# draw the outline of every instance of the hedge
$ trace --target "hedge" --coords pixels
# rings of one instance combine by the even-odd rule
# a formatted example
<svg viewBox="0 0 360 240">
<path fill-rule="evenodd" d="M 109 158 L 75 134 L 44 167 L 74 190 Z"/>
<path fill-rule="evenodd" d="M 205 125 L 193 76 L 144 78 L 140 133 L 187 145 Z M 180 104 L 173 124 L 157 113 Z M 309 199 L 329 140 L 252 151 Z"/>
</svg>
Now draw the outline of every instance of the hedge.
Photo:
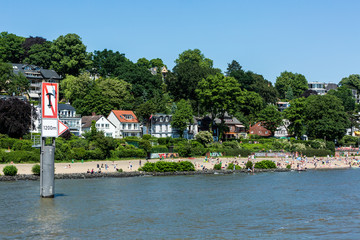
<svg viewBox="0 0 360 240">
<path fill-rule="evenodd" d="M 123 148 L 125 149 L 113 150 L 111 152 L 111 157 L 114 158 L 123 158 L 136 157 L 145 158 L 146 156 L 146 152 L 142 149 L 135 149 L 137 148 L 131 149 L 127 149 Z"/>
<path fill-rule="evenodd" d="M 155 163 L 151 163 L 147 162 L 143 167 L 139 168 L 139 171 L 152 172 L 166 172 L 185 171 L 195 171 L 195 167 L 194 167 L 193 163 L 192 163 L 188 161 L 174 162 L 159 161 Z"/>
<path fill-rule="evenodd" d="M 254 168 L 263 169 L 271 169 L 276 168 L 276 164 L 273 161 L 269 160 L 264 160 L 256 163 L 255 164 Z"/>
<path fill-rule="evenodd" d="M 328 155 L 330 156 L 334 154 L 332 151 L 325 149 L 307 149 L 300 152 L 302 153 L 300 154 L 305 155 L 309 157 L 314 156 L 320 157 L 324 157 Z"/>
<path fill-rule="evenodd" d="M 40 152 L 38 151 L 11 151 L 13 152 L 5 153 L 3 156 L 3 162 L 8 163 L 12 162 L 15 163 L 34 162 L 40 162 Z"/>
<path fill-rule="evenodd" d="M 151 149 L 151 153 L 168 153 L 169 151 L 167 147 L 165 146 L 167 145 L 156 145 L 158 146 L 153 146 Z"/>
</svg>

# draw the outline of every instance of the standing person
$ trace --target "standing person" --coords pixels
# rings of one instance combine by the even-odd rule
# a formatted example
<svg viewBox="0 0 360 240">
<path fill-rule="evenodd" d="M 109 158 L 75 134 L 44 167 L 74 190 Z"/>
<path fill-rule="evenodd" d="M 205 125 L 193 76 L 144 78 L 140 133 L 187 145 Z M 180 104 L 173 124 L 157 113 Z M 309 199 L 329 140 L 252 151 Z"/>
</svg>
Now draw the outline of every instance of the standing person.
<svg viewBox="0 0 360 240">
<path fill-rule="evenodd" d="M 141 158 L 139 161 L 139 165 L 141 168 Z"/>
</svg>

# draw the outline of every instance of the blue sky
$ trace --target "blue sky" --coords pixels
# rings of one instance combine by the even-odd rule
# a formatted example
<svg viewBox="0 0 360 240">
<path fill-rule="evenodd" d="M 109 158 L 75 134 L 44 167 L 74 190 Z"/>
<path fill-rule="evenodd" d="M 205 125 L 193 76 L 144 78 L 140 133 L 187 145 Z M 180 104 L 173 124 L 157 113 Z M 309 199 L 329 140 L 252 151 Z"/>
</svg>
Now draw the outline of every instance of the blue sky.
<svg viewBox="0 0 360 240">
<path fill-rule="evenodd" d="M 108 49 L 125 53 L 126 57 L 135 62 L 142 57 L 149 59 L 160 57 L 171 70 L 174 65 L 174 61 L 183 50 L 199 48 L 206 57 L 214 60 L 214 66 L 226 72 L 227 64 L 236 59 L 246 70 L 250 70 L 263 76 L 274 83 L 281 72 L 286 70 L 303 74 L 310 81 L 332 82 L 337 84 L 343 77 L 360 73 L 360 0 L 243 0 L 236 1 L 224 0 L 220 1 L 206 0 L 147 1 L 143 0 L 123 1 L 117 0 L 88 1 L 76 0 L 48 1 L 1 0 L 0 31 L 6 31 L 21 36 L 40 36 L 52 41 L 59 36 L 74 33 L 79 35 L 89 51 Z"/>
</svg>

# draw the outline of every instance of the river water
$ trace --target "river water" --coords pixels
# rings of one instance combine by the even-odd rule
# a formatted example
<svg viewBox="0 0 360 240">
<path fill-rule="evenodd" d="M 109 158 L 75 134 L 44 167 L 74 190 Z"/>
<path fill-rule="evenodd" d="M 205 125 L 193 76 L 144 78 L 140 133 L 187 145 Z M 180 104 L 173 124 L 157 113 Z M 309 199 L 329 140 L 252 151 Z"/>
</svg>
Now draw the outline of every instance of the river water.
<svg viewBox="0 0 360 240">
<path fill-rule="evenodd" d="M 52 199 L 40 199 L 39 194 L 39 181 L 0 182 L 0 239 L 211 239 L 360 239 L 360 187 L 360 169 L 343 170 L 295 172 L 245 174 L 239 173 L 228 175 L 212 175 L 118 178 L 85 179 L 71 180 L 56 180 L 55 185 L 56 197 Z"/>
</svg>

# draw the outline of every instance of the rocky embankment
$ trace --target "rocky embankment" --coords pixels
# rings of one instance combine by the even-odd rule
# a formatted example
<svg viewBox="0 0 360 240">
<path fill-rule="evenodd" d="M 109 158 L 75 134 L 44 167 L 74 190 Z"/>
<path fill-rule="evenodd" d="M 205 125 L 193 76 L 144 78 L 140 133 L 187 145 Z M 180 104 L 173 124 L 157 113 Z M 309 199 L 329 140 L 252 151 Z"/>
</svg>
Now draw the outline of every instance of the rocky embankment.
<svg viewBox="0 0 360 240">
<path fill-rule="evenodd" d="M 223 174 L 242 173 L 250 173 L 245 169 L 233 171 L 229 170 L 211 170 L 199 171 L 177 172 L 125 172 L 103 173 L 83 173 L 61 174 L 55 174 L 55 179 L 78 179 L 101 178 L 109 177 L 118 178 L 130 177 L 153 176 L 166 176 L 189 175 Z M 0 181 L 9 181 L 30 180 L 39 180 L 40 178 L 39 176 L 35 175 L 20 174 L 15 176 L 0 176 Z M 255 173 L 264 172 L 286 172 L 291 171 L 288 169 L 255 169 L 254 171 Z"/>
</svg>

